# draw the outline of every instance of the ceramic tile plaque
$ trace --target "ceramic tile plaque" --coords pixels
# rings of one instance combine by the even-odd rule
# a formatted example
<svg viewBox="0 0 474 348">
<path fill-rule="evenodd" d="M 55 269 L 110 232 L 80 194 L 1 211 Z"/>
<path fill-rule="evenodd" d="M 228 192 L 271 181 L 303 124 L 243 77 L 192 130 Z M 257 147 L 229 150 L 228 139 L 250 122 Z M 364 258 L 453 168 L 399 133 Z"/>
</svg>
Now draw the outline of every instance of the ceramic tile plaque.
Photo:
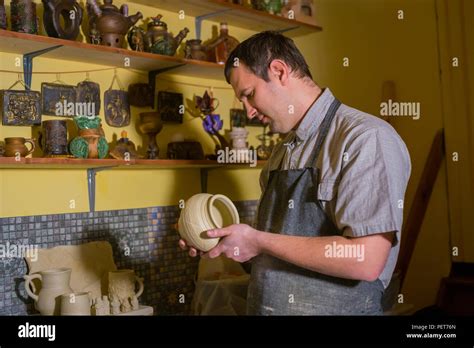
<svg viewBox="0 0 474 348">
<path fill-rule="evenodd" d="M 122 127 L 126 126 L 130 124 L 130 106 L 128 100 L 128 94 L 126 91 L 118 90 L 107 90 L 104 95 L 105 117 L 107 124 L 113 127 Z"/>
<path fill-rule="evenodd" d="M 76 101 L 78 104 L 82 104 L 87 106 L 87 110 L 94 114 L 86 116 L 98 116 L 100 112 L 101 104 L 100 84 L 90 81 L 82 81 L 77 85 L 76 90 Z"/>
<path fill-rule="evenodd" d="M 42 83 L 42 106 L 43 114 L 47 115 L 65 117 L 72 117 L 77 116 L 76 107 L 76 88 L 77 87 L 63 84 L 47 83 Z"/>
<path fill-rule="evenodd" d="M 166 122 L 177 123 L 183 123 L 184 106 L 183 105 L 183 95 L 180 93 L 167 92 L 165 91 L 160 91 L 158 94 L 157 104 L 159 113 L 162 121 Z"/>
<path fill-rule="evenodd" d="M 41 97 L 40 93 L 35 91 L 13 90 L 2 90 L 0 93 L 0 110 L 2 118 L 2 124 L 12 126 L 29 126 L 41 124 Z"/>
</svg>

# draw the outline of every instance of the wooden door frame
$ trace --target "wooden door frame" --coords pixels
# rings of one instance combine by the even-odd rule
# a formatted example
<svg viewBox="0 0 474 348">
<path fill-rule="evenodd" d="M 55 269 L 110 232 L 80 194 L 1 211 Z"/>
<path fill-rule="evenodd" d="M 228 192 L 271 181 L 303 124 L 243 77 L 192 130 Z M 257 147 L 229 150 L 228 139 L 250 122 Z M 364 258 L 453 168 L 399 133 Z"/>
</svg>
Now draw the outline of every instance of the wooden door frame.
<svg viewBox="0 0 474 348">
<path fill-rule="evenodd" d="M 467 45 L 474 45 L 474 42 L 469 43 L 466 33 L 466 21 L 465 0 L 436 0 L 436 6 L 440 71 L 442 112 L 445 131 L 445 145 L 450 228 L 451 250 L 456 246 L 459 252 L 458 256 L 452 255 L 453 262 L 474 262 L 474 237 L 472 219 L 474 208 L 474 134 L 472 106 L 472 102 L 469 97 L 471 85 L 474 81 L 469 81 L 469 69 L 474 69 L 474 65 L 469 66 Z M 458 58 L 458 67 L 453 67 L 453 58 Z M 456 162 L 456 152 L 458 157 Z"/>
</svg>

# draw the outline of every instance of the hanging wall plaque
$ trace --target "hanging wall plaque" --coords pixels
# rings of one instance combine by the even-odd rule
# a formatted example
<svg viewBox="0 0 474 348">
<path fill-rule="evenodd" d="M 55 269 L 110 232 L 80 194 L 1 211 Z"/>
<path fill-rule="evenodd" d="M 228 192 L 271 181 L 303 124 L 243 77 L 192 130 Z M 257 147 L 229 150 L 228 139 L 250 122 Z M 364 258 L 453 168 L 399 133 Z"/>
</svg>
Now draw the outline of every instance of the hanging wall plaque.
<svg viewBox="0 0 474 348">
<path fill-rule="evenodd" d="M 39 92 L 35 91 L 9 90 L 2 90 L 0 93 L 0 111 L 2 115 L 2 125 L 19 126 L 29 126 L 41 124 L 41 97 Z"/>
<path fill-rule="evenodd" d="M 158 106 L 158 111 L 160 114 L 161 120 L 165 122 L 179 123 L 183 123 L 184 106 L 183 101 L 183 95 L 180 93 L 167 92 L 165 91 L 160 91 L 158 94 L 157 104 Z"/>
<path fill-rule="evenodd" d="M 71 117 L 77 116 L 79 114 L 83 112 L 77 108 L 76 101 L 76 87 L 68 85 L 55 83 L 42 83 L 42 106 L 43 114 L 52 116 Z"/>
<path fill-rule="evenodd" d="M 113 90 L 109 89 L 104 93 L 105 118 L 108 125 L 115 127 L 122 127 L 126 126 L 130 124 L 130 106 L 128 102 L 128 95 L 126 91 L 120 90 Z"/>
<path fill-rule="evenodd" d="M 141 107 L 153 107 L 153 97 L 154 99 L 153 91 L 150 85 L 146 83 L 137 83 L 133 84 L 130 84 L 128 90 L 128 96 L 130 105 Z"/>
<path fill-rule="evenodd" d="M 76 88 L 76 104 L 82 104 L 89 111 L 85 114 L 88 116 L 95 116 L 99 115 L 101 106 L 100 85 L 94 82 L 86 80 L 79 83 Z"/>
<path fill-rule="evenodd" d="M 128 93 L 124 89 L 117 74 L 115 69 L 113 78 L 111 84 L 109 88 L 104 94 L 105 117 L 107 124 L 113 127 L 122 127 L 126 126 L 130 124 L 130 114 L 131 116 L 130 107 Z M 115 81 L 121 90 L 116 90 L 112 89 Z"/>
</svg>

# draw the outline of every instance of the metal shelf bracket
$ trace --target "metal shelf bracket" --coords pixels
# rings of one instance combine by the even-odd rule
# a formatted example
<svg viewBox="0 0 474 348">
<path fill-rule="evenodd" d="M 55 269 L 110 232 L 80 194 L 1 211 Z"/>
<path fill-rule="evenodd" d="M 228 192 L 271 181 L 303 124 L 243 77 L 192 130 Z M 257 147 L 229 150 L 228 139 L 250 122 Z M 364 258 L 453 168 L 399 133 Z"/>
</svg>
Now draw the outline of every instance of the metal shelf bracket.
<svg viewBox="0 0 474 348">
<path fill-rule="evenodd" d="M 196 15 L 195 20 L 196 38 L 199 39 L 201 38 L 201 28 L 202 20 L 219 15 L 226 12 L 232 11 L 232 9 L 225 9 L 223 10 L 222 10 L 199 16 L 197 16 Z"/>
<path fill-rule="evenodd" d="M 154 97 L 155 96 L 156 84 L 156 76 L 161 73 L 178 68 L 187 64 L 183 63 L 183 64 L 179 64 L 174 66 L 156 70 L 150 71 L 148 73 L 148 82 L 152 91 Z M 155 106 L 155 98 L 153 98 L 153 103 L 151 106 L 153 109 Z"/>
<path fill-rule="evenodd" d="M 105 166 L 107 167 L 88 168 L 87 171 L 88 188 L 89 206 L 89 210 L 90 212 L 94 212 L 95 210 L 96 184 L 96 173 L 105 170 L 110 169 L 115 167 L 117 166 Z"/>
<path fill-rule="evenodd" d="M 23 55 L 23 65 L 24 81 L 29 91 L 31 88 L 32 79 L 33 63 L 33 59 L 36 57 L 44 54 L 55 49 L 62 47 L 64 45 L 56 45 L 58 46 L 53 46 L 42 50 L 31 52 Z"/>
</svg>

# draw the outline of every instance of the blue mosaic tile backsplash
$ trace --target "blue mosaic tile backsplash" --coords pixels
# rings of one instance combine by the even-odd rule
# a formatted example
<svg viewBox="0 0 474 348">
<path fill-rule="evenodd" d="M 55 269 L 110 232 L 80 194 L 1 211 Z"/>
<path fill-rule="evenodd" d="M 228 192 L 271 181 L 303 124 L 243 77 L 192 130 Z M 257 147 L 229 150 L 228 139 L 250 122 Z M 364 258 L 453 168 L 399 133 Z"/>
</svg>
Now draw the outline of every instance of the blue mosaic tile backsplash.
<svg viewBox="0 0 474 348">
<path fill-rule="evenodd" d="M 154 307 L 154 314 L 159 315 L 187 315 L 191 313 L 191 301 L 186 301 L 183 305 L 179 300 L 179 294 L 184 294 L 186 299 L 191 299 L 194 291 L 194 279 L 199 261 L 190 257 L 178 247 L 179 236 L 175 228 L 179 215 L 179 206 L 166 206 L 135 209 L 97 212 L 20 217 L 0 218 L 0 244 L 35 245 L 39 248 L 50 248 L 61 245 L 78 245 L 94 241 L 107 241 L 112 245 L 115 262 L 118 268 L 132 268 L 140 276 L 144 278 L 145 290 L 140 299 L 140 303 Z M 28 272 L 26 262 L 21 258 L 0 258 L 0 315 L 24 315 L 37 313 L 34 308 L 32 299 L 25 293 L 23 276 Z M 242 223 L 253 224 L 257 205 L 257 201 L 234 202 L 238 210 Z M 126 257 L 123 252 L 124 246 L 128 246 L 132 252 Z"/>
</svg>

